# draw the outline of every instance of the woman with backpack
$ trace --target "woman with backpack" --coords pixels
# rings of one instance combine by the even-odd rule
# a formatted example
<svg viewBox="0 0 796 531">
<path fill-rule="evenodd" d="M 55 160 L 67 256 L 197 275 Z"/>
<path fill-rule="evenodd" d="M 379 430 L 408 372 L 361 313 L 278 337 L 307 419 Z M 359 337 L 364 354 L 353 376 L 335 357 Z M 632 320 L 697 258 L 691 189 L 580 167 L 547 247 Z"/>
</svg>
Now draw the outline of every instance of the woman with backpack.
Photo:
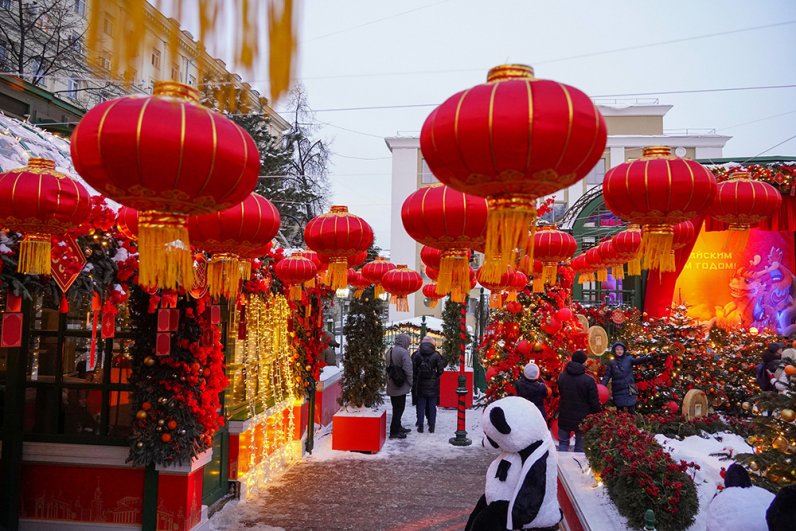
<svg viewBox="0 0 796 531">
<path fill-rule="evenodd" d="M 424 416 L 428 423 L 429 433 L 435 433 L 436 407 L 438 403 L 440 394 L 440 377 L 446 365 L 444 358 L 436 351 L 433 337 L 425 336 L 421 342 L 420 348 L 413 356 L 413 371 L 415 375 L 417 424 L 419 434 L 424 432 Z"/>
<path fill-rule="evenodd" d="M 392 417 L 389 436 L 390 439 L 406 439 L 406 434 L 412 430 L 401 426 L 401 418 L 405 409 L 406 401 L 406 395 L 412 390 L 413 378 L 413 371 L 412 362 L 408 350 L 410 343 L 410 337 L 406 334 L 400 334 L 395 337 L 394 345 L 387 353 L 386 358 L 387 370 L 386 393 L 390 398 L 392 409 Z"/>
</svg>

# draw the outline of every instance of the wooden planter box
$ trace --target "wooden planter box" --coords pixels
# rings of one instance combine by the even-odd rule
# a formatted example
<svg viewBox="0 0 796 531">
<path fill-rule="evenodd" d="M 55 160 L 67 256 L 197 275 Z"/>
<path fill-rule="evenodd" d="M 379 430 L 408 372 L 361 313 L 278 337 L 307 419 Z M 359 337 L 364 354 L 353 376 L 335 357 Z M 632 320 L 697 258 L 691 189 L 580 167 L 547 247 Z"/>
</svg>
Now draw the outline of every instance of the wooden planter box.
<svg viewBox="0 0 796 531">
<path fill-rule="evenodd" d="M 458 403 L 458 395 L 455 393 L 458 386 L 458 381 L 459 371 L 449 371 L 445 370 L 441 376 L 440 381 L 440 401 L 439 406 L 446 408 L 456 408 Z M 473 378 L 474 374 L 472 368 L 466 368 L 465 371 L 467 394 L 465 396 L 465 405 L 469 410 L 473 405 Z"/>
<path fill-rule="evenodd" d="M 332 449 L 337 450 L 376 453 L 380 451 L 385 442 L 387 433 L 386 422 L 386 410 L 379 412 L 373 412 L 368 410 L 347 411 L 343 410 L 333 415 L 332 440 Z"/>
</svg>

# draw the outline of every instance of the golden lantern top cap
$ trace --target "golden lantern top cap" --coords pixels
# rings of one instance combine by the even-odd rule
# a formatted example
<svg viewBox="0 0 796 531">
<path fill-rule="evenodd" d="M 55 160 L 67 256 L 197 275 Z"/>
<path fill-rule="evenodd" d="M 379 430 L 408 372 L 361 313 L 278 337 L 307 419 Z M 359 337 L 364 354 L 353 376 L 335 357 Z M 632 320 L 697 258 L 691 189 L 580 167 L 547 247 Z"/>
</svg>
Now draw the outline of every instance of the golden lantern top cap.
<svg viewBox="0 0 796 531">
<path fill-rule="evenodd" d="M 638 224 L 630 224 L 626 230 L 631 231 L 641 231 L 641 226 Z"/>
<path fill-rule="evenodd" d="M 339 205 L 332 205 L 330 209 L 330 213 L 346 213 L 348 212 L 348 208 L 347 206 Z"/>
<path fill-rule="evenodd" d="M 535 78 L 534 74 L 534 70 L 531 66 L 522 64 L 505 64 L 503 65 L 495 66 L 488 71 L 487 78 L 487 82 L 494 82 L 515 79 L 524 79 L 531 80 Z"/>
<path fill-rule="evenodd" d="M 747 180 L 751 180 L 751 176 L 749 172 L 741 170 L 737 170 L 730 173 L 728 177 L 728 181 Z"/>
<path fill-rule="evenodd" d="M 642 148 L 642 158 L 646 159 L 663 158 L 675 158 L 672 152 L 672 148 L 669 146 L 647 146 Z"/>
<path fill-rule="evenodd" d="M 408 266 L 405 264 L 400 264 L 399 266 L 398 264 L 396 269 L 408 269 Z"/>
<path fill-rule="evenodd" d="M 31 157 L 28 161 L 27 167 L 31 168 L 46 169 L 51 170 L 55 170 L 55 163 L 53 160 L 42 158 Z"/>
<path fill-rule="evenodd" d="M 188 85 L 173 81 L 155 81 L 153 88 L 153 95 L 158 96 L 164 96 L 173 97 L 190 101 L 195 103 L 199 103 L 200 94 L 197 88 Z"/>
</svg>

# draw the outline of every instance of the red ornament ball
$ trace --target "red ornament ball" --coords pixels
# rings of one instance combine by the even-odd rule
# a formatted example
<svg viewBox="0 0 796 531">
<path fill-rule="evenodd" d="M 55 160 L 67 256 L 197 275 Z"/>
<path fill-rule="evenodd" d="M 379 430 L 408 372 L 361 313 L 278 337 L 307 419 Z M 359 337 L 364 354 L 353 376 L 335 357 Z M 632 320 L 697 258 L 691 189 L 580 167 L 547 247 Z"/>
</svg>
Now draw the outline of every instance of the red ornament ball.
<svg viewBox="0 0 796 531">
<path fill-rule="evenodd" d="M 598 396 L 600 404 L 604 404 L 608 401 L 610 394 L 608 388 L 604 385 L 598 383 L 597 386 L 598 392 Z"/>
<path fill-rule="evenodd" d="M 664 406 L 668 412 L 672 414 L 676 414 L 679 411 L 680 407 L 678 403 L 673 400 L 668 402 Z"/>
<path fill-rule="evenodd" d="M 486 378 L 487 382 L 489 382 L 498 374 L 498 370 L 494 367 L 489 367 L 486 371 Z"/>
<path fill-rule="evenodd" d="M 559 320 L 563 321 L 567 321 L 572 319 L 573 314 L 571 309 L 567 307 L 566 307 L 559 309 L 556 315 Z"/>
<path fill-rule="evenodd" d="M 534 346 L 529 341 L 525 340 L 520 340 L 516 345 L 515 350 L 519 353 L 525 356 L 530 355 Z"/>
</svg>

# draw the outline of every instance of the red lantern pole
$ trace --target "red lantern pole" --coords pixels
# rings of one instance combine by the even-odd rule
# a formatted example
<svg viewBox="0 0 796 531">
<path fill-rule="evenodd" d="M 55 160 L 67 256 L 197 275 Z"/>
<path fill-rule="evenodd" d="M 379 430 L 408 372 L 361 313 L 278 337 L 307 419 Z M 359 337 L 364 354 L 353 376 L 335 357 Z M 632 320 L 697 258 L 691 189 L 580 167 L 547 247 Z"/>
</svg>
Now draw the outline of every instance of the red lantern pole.
<svg viewBox="0 0 796 531">
<path fill-rule="evenodd" d="M 457 429 L 453 438 L 449 439 L 450 444 L 457 446 L 468 446 L 472 444 L 471 439 L 467 438 L 467 434 L 465 420 L 465 397 L 467 392 L 465 370 L 465 355 L 466 321 L 466 309 L 467 305 L 466 301 L 462 304 L 461 313 L 460 340 L 460 365 L 459 369 L 457 393 L 458 397 L 457 408 Z"/>
</svg>

